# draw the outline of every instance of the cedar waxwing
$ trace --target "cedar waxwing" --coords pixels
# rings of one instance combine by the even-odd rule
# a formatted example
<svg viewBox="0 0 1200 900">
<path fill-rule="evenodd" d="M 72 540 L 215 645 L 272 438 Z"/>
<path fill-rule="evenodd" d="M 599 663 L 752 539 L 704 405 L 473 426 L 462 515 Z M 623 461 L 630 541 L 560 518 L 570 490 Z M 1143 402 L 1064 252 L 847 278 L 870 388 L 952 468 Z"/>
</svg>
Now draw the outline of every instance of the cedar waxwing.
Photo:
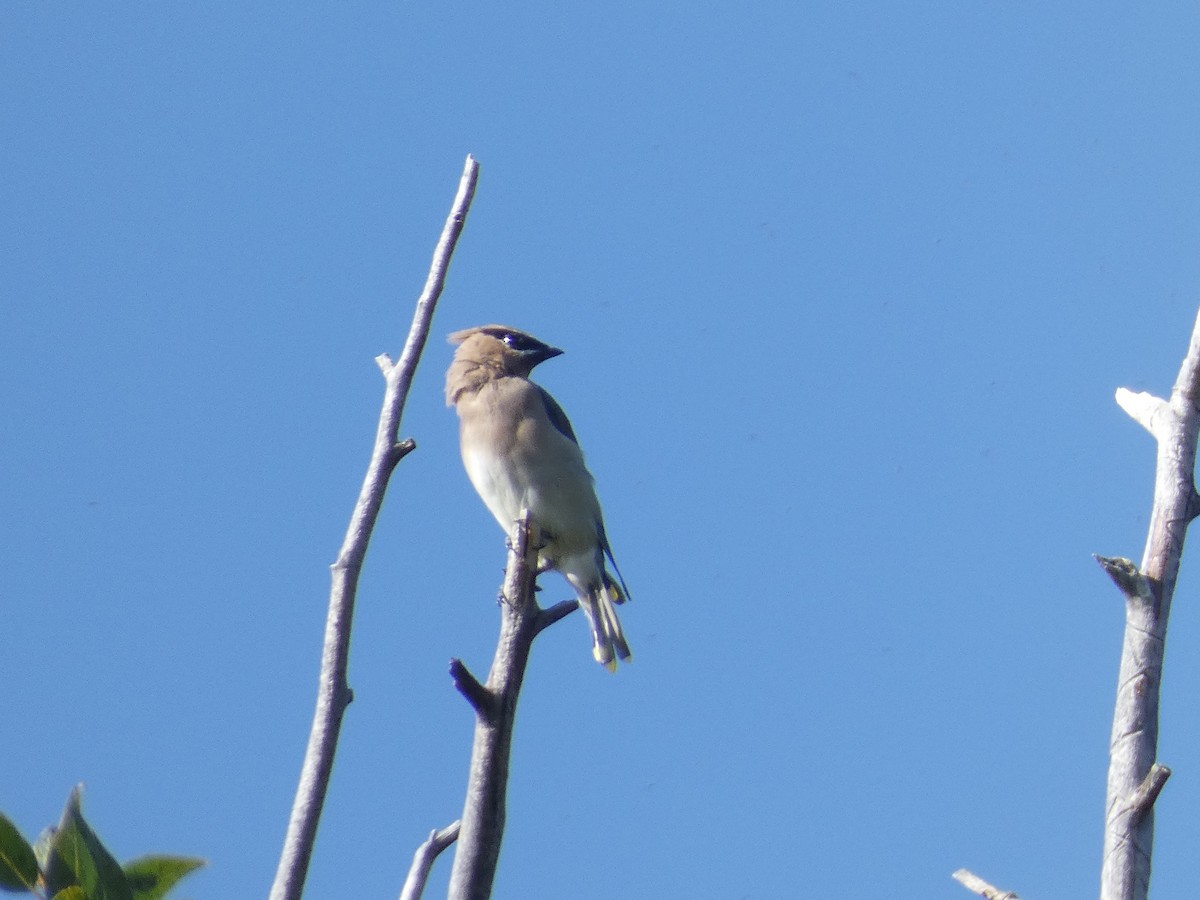
<svg viewBox="0 0 1200 900">
<path fill-rule="evenodd" d="M 612 556 L 592 478 L 568 418 L 555 400 L 527 377 L 535 366 L 564 352 L 515 329 L 495 324 L 458 331 L 449 340 L 458 346 L 446 380 L 447 405 L 455 406 L 460 420 L 460 446 L 465 468 L 481 499 L 508 534 L 527 507 L 540 533 L 539 570 L 555 569 L 564 575 L 575 591 L 593 633 L 594 658 L 613 672 L 617 658 L 628 661 L 632 657 L 614 607 L 628 598 L 628 591 Z M 606 568 L 606 556 L 616 574 L 615 580 Z"/>
</svg>

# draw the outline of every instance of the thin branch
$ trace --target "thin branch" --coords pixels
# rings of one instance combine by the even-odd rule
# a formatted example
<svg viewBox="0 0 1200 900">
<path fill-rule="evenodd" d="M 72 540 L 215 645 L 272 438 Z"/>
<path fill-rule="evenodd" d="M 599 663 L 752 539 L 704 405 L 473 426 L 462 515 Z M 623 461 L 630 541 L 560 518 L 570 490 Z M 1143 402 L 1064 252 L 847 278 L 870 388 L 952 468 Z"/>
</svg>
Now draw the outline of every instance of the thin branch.
<svg viewBox="0 0 1200 900">
<path fill-rule="evenodd" d="M 438 855 L 456 841 L 460 831 L 461 821 L 456 821 L 442 830 L 433 830 L 427 839 L 415 851 L 410 870 L 398 900 L 420 900 L 431 868 Z"/>
<path fill-rule="evenodd" d="M 534 599 L 538 547 L 531 535 L 537 532 L 527 509 L 509 540 L 509 551 L 501 605 L 501 629 L 496 651 L 486 685 L 481 687 L 491 700 L 490 715 L 477 708 L 476 725 L 462 825 L 448 892 L 449 900 L 486 900 L 490 896 L 498 861 L 506 813 L 506 793 L 512 738 L 518 697 L 534 639 L 540 631 L 572 610 L 575 604 L 570 601 L 542 611 Z"/>
<path fill-rule="evenodd" d="M 385 369 L 386 389 L 372 455 L 342 547 L 332 568 L 332 581 L 313 724 L 279 864 L 270 895 L 271 900 L 300 900 L 332 768 L 342 720 L 351 695 L 346 676 L 354 603 L 359 575 L 390 475 L 401 458 L 415 446 L 411 441 L 398 442 L 399 424 L 415 370 L 420 357 L 456 242 L 463 228 L 478 176 L 478 164 L 468 155 L 455 201 L 434 253 L 426 284 L 417 302 L 413 320 L 399 363 Z"/>
<path fill-rule="evenodd" d="M 1135 393 L 1125 388 L 1118 388 L 1115 394 L 1116 401 L 1121 408 L 1153 436 L 1157 437 L 1161 426 L 1157 415 L 1165 411 L 1169 414 L 1169 404 L 1165 401 L 1146 392 Z"/>
<path fill-rule="evenodd" d="M 1169 400 L 1120 389 L 1116 401 L 1157 440 L 1157 456 L 1154 501 L 1142 565 L 1135 568 L 1128 561 L 1100 560 L 1126 597 L 1126 623 L 1110 747 L 1101 892 L 1101 900 L 1146 900 L 1151 871 L 1155 800 L 1166 778 L 1164 766 L 1155 774 L 1161 683 L 1167 624 L 1188 524 L 1197 512 L 1194 472 L 1200 421 L 1200 316 Z"/>
<path fill-rule="evenodd" d="M 564 600 L 551 607 L 539 611 L 535 621 L 535 634 L 539 634 L 544 630 L 578 609 L 578 600 Z"/>
<path fill-rule="evenodd" d="M 958 869 L 951 876 L 969 890 L 989 900 L 1019 900 L 1017 893 L 1002 890 L 997 888 L 965 869 Z"/>
<path fill-rule="evenodd" d="M 1137 569 L 1136 564 L 1131 560 L 1119 557 L 1113 558 L 1094 555 L 1093 556 L 1125 596 L 1127 602 L 1148 604 L 1154 602 L 1153 583 Z"/>
<path fill-rule="evenodd" d="M 1156 800 L 1172 773 L 1168 767 L 1155 763 L 1152 767 L 1150 772 L 1134 794 L 1130 799 L 1133 814 L 1139 818 L 1145 817 L 1153 807 Z"/>
<path fill-rule="evenodd" d="M 467 668 L 461 660 L 455 658 L 451 660 L 449 672 L 456 688 L 465 697 L 475 710 L 478 715 L 489 720 L 495 716 L 495 698 L 478 680 Z"/>
</svg>

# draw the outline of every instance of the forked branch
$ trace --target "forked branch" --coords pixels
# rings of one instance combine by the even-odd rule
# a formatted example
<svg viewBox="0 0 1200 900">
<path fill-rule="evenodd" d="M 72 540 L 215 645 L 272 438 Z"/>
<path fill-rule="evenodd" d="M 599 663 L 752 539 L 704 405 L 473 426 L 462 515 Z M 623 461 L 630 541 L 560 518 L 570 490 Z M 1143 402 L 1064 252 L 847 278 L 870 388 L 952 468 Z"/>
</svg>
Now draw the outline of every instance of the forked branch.
<svg viewBox="0 0 1200 900">
<path fill-rule="evenodd" d="M 512 535 L 501 601 L 501 630 L 492 666 L 486 684 L 480 684 L 457 659 L 452 662 L 452 677 L 477 714 L 466 798 L 448 895 L 451 900 L 485 900 L 491 895 L 505 823 L 507 782 L 517 702 L 534 639 L 542 630 L 572 611 L 577 605 L 571 600 L 542 611 L 534 598 L 538 549 L 533 537 L 536 526 L 526 510 Z"/>
<path fill-rule="evenodd" d="M 1123 389 L 1116 391 L 1116 402 L 1157 440 L 1157 455 L 1154 499 L 1144 555 L 1140 567 L 1125 559 L 1097 558 L 1125 596 L 1126 622 L 1110 746 L 1101 888 L 1101 900 L 1146 900 L 1150 878 L 1155 802 L 1171 771 L 1156 763 L 1160 694 L 1167 625 L 1188 524 L 1196 516 L 1198 507 L 1194 476 L 1200 420 L 1200 321 L 1198 317 L 1186 355 L 1168 400 Z"/>
<path fill-rule="evenodd" d="M 1194 474 L 1200 423 L 1200 319 L 1198 315 L 1186 355 L 1168 400 L 1122 388 L 1116 391 L 1117 403 L 1155 438 L 1157 445 L 1155 488 L 1149 531 L 1141 565 L 1122 557 L 1095 557 L 1125 598 L 1126 621 L 1110 745 L 1100 900 L 1146 900 L 1150 877 L 1155 803 L 1171 772 L 1156 762 L 1161 682 L 1167 625 L 1188 524 L 1200 513 L 1200 497 L 1195 489 Z M 1010 897 L 962 869 L 953 876 L 984 897 Z"/>
<path fill-rule="evenodd" d="M 319 820 L 327 790 L 344 713 L 353 696 L 347 681 L 348 654 L 356 589 L 365 554 L 392 471 L 400 460 L 416 446 L 411 440 L 398 440 L 400 420 L 415 371 L 427 338 L 437 300 L 441 294 L 452 253 L 463 228 L 478 176 L 478 164 L 468 155 L 455 200 L 438 243 L 424 289 L 417 302 L 412 324 L 399 361 L 394 364 L 385 356 L 377 359 L 387 382 L 373 450 L 342 547 L 332 568 L 332 581 L 314 719 L 275 880 L 270 893 L 271 900 L 299 900 L 306 877 Z"/>
<path fill-rule="evenodd" d="M 415 851 L 409 873 L 398 900 L 420 900 L 431 868 L 438 855 L 453 843 L 458 837 L 462 821 L 456 821 L 446 828 L 433 831 L 426 840 Z"/>
</svg>

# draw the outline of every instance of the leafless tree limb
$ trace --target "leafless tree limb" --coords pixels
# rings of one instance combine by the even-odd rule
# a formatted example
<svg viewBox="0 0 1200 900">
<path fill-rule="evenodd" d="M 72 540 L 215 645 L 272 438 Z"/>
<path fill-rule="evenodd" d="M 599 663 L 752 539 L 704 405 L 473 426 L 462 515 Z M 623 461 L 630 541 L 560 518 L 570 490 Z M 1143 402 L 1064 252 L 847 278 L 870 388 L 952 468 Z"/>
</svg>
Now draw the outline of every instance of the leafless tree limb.
<svg viewBox="0 0 1200 900">
<path fill-rule="evenodd" d="M 578 600 L 566 600 L 558 603 L 553 606 L 543 610 L 539 610 L 535 624 L 535 633 L 539 633 L 554 624 L 561 619 L 578 609 Z"/>
<path fill-rule="evenodd" d="M 1101 883 L 1101 900 L 1146 900 L 1150 878 L 1154 820 L 1153 805 L 1170 771 L 1156 764 L 1161 679 L 1167 624 L 1187 527 L 1200 508 L 1193 481 L 1200 419 L 1200 321 L 1198 317 L 1183 364 L 1168 400 L 1119 388 L 1115 395 L 1119 405 L 1154 437 L 1157 443 L 1155 491 L 1147 542 L 1140 567 L 1134 567 L 1130 560 L 1098 558 L 1126 598 L 1126 622 L 1110 748 L 1110 763 L 1107 785 L 1105 836 Z"/>
<path fill-rule="evenodd" d="M 494 719 L 495 714 L 493 696 L 467 668 L 461 660 L 454 658 L 450 664 L 450 674 L 455 686 L 468 701 L 480 717 L 490 721 Z"/>
<path fill-rule="evenodd" d="M 1019 900 L 1018 895 L 1012 892 L 1002 890 L 997 888 L 965 869 L 959 869 L 951 876 L 969 890 L 989 900 Z"/>
<path fill-rule="evenodd" d="M 343 715 L 353 696 L 346 677 L 353 610 L 359 574 L 390 476 L 399 460 L 416 446 L 411 440 L 398 441 L 400 421 L 415 370 L 428 335 L 436 303 L 441 294 L 452 253 L 463 228 L 478 176 L 478 163 L 468 155 L 455 201 L 434 253 L 426 284 L 417 302 L 413 320 L 399 362 L 392 365 L 385 355 L 377 359 L 387 383 L 372 456 L 341 550 L 332 568 L 332 582 L 314 719 L 280 861 L 270 895 L 271 900 L 300 900 L 332 768 Z"/>
<path fill-rule="evenodd" d="M 570 601 L 541 611 L 534 598 L 538 547 L 532 537 L 537 529 L 526 509 L 509 542 L 509 554 L 501 600 L 501 632 L 487 683 L 481 686 L 473 677 L 467 683 L 460 677 L 467 670 L 459 663 L 454 681 L 476 710 L 476 725 L 462 825 L 451 876 L 448 897 L 452 900 L 488 900 L 494 880 L 505 821 L 506 793 L 513 730 L 518 697 L 534 639 L 547 625 L 562 618 L 576 606 Z"/>
<path fill-rule="evenodd" d="M 460 831 L 461 821 L 456 821 L 444 829 L 432 831 L 427 839 L 416 849 L 410 870 L 398 900 L 420 900 L 432 865 L 439 854 L 457 840 Z"/>
</svg>

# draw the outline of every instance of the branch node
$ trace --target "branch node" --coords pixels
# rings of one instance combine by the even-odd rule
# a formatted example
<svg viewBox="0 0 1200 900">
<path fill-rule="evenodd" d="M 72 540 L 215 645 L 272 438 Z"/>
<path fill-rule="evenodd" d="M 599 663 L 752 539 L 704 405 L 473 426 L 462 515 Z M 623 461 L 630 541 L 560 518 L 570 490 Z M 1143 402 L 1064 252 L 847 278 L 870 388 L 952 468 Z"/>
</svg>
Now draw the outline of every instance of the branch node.
<svg viewBox="0 0 1200 900">
<path fill-rule="evenodd" d="M 466 698 L 478 715 L 486 721 L 491 721 L 494 715 L 495 699 L 492 693 L 471 673 L 460 659 L 454 658 L 450 661 L 449 673 L 457 690 Z"/>
<path fill-rule="evenodd" d="M 1130 810 L 1134 817 L 1139 820 L 1143 819 L 1151 810 L 1172 772 L 1168 767 L 1155 763 L 1130 799 Z"/>
<path fill-rule="evenodd" d="M 538 549 L 533 536 L 540 533 L 533 521 L 531 510 L 524 508 L 512 532 L 505 541 L 509 554 L 500 601 L 516 613 L 521 614 L 526 602 L 533 606 L 532 596 L 535 589 Z"/>
<path fill-rule="evenodd" d="M 965 869 L 959 869 L 952 874 L 953 878 L 958 881 L 967 889 L 989 900 L 1020 900 L 1015 892 L 1005 891 L 997 888 Z"/>
<path fill-rule="evenodd" d="M 1200 493 L 1198 493 L 1193 485 L 1186 504 L 1187 516 L 1189 522 L 1200 516 Z"/>
<path fill-rule="evenodd" d="M 578 600 L 566 600 L 558 603 L 548 608 L 539 610 L 535 619 L 534 630 L 535 636 L 576 610 L 578 606 Z"/>
<path fill-rule="evenodd" d="M 1136 601 L 1150 603 L 1155 599 L 1152 580 L 1141 572 L 1131 559 L 1119 557 L 1106 557 L 1096 554 L 1092 555 L 1113 581 L 1129 602 Z"/>
<path fill-rule="evenodd" d="M 408 875 L 400 895 L 400 900 L 419 900 L 423 892 L 429 873 L 436 858 L 458 838 L 461 825 L 461 819 L 441 830 L 433 829 L 426 840 L 416 849 Z"/>
<path fill-rule="evenodd" d="M 398 442 L 393 445 L 394 458 L 397 463 L 414 450 L 416 449 L 417 445 L 414 439 L 410 437 Z"/>
<path fill-rule="evenodd" d="M 385 377 L 389 376 L 395 365 L 389 354 L 383 353 L 375 357 L 375 361 Z"/>
<path fill-rule="evenodd" d="M 1158 440 L 1160 433 L 1161 421 L 1159 414 L 1163 412 L 1170 412 L 1168 401 L 1145 392 L 1135 393 L 1125 388 L 1118 388 L 1115 394 L 1116 401 L 1121 408 Z"/>
</svg>

